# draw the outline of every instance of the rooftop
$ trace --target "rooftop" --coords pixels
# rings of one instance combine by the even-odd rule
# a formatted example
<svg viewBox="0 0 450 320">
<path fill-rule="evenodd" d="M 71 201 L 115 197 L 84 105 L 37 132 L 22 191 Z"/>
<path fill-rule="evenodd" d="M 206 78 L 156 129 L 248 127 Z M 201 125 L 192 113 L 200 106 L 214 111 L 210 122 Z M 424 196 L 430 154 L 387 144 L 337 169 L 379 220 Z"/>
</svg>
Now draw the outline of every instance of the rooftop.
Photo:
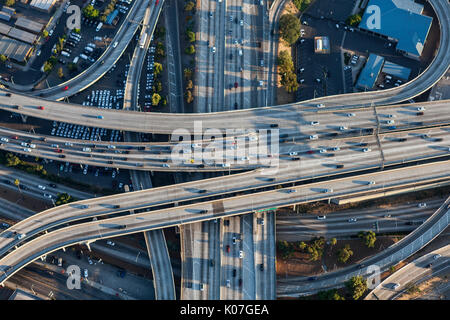
<svg viewBox="0 0 450 320">
<path fill-rule="evenodd" d="M 357 82 L 356 87 L 363 90 L 369 90 L 373 88 L 384 63 L 384 58 L 380 56 L 374 54 L 370 54 L 365 66 L 361 72 Z"/>
<path fill-rule="evenodd" d="M 370 0 L 367 8 L 373 5 L 379 6 L 381 15 L 380 29 L 370 28 L 367 23 L 371 20 L 372 13 L 365 12 L 359 25 L 360 28 L 379 33 L 398 40 L 397 49 L 416 56 L 421 56 L 425 42 L 432 23 L 432 18 L 421 14 L 423 10 L 423 6 L 411 0 Z"/>
</svg>

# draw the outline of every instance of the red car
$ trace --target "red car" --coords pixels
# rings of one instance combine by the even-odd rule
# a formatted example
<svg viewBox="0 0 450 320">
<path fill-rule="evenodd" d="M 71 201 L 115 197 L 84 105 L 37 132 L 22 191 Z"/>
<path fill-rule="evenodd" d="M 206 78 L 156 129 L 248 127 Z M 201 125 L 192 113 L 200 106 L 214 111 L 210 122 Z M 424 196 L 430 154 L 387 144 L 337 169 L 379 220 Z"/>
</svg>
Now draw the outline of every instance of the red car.
<svg viewBox="0 0 450 320">
<path fill-rule="evenodd" d="M 39 111 L 40 110 L 44 110 L 45 109 L 44 106 L 38 106 Z"/>
<path fill-rule="evenodd" d="M 63 153 L 63 150 L 58 148 L 59 149 L 55 149 L 55 152 L 59 153 Z"/>
<path fill-rule="evenodd" d="M 158 5 L 159 1 L 160 0 L 156 0 L 156 4 L 154 5 Z"/>
<path fill-rule="evenodd" d="M 18 136 L 12 136 L 11 139 L 13 139 L 17 140 L 18 138 Z"/>
<path fill-rule="evenodd" d="M 69 90 L 67 89 L 70 87 L 66 86 L 63 88 L 63 91 Z"/>
<path fill-rule="evenodd" d="M 307 153 L 310 154 L 314 154 L 314 150 L 308 150 Z"/>
<path fill-rule="evenodd" d="M 228 254 L 230 251 L 230 246 L 228 245 L 226 245 L 226 250 Z"/>
<path fill-rule="evenodd" d="M 235 88 L 238 88 L 238 82 L 235 82 L 234 85 Z"/>
</svg>

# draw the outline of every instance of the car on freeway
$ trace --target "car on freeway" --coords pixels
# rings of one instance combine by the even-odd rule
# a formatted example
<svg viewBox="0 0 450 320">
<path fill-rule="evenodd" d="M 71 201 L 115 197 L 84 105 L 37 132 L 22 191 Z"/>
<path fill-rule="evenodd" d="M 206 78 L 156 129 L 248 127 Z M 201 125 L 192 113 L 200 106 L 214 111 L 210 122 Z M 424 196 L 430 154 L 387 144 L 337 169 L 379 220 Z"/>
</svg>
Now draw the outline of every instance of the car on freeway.
<svg viewBox="0 0 450 320">
<path fill-rule="evenodd" d="M 230 279 L 227 279 L 226 281 L 226 285 L 229 289 L 231 285 L 231 283 Z"/>
<path fill-rule="evenodd" d="M 333 189 L 331 188 L 325 188 L 327 189 L 323 189 L 323 193 L 332 193 L 333 191 Z"/>
<path fill-rule="evenodd" d="M 226 252 L 229 253 L 230 251 L 230 246 L 228 245 L 226 245 Z"/>
<path fill-rule="evenodd" d="M 239 253 L 239 257 L 241 260 L 244 256 L 244 254 L 242 250 L 240 250 Z"/>
<path fill-rule="evenodd" d="M 42 190 L 46 190 L 46 187 L 42 185 L 38 185 L 38 188 Z"/>
<path fill-rule="evenodd" d="M 44 193 L 44 197 L 49 198 L 47 199 L 52 199 L 52 195 L 47 193 Z"/>
<path fill-rule="evenodd" d="M 88 278 L 88 270 L 86 269 L 84 269 L 84 278 Z"/>
<path fill-rule="evenodd" d="M 311 125 L 313 126 L 321 124 L 318 122 L 320 121 L 311 121 L 310 124 Z"/>
<path fill-rule="evenodd" d="M 419 203 L 418 206 L 420 208 L 424 208 L 428 205 L 425 203 Z"/>
<path fill-rule="evenodd" d="M 317 140 L 318 138 L 318 136 L 316 135 L 310 135 L 309 138 L 311 140 Z"/>
<path fill-rule="evenodd" d="M 441 256 L 441 254 L 435 254 L 434 256 L 433 254 L 433 259 L 436 260 L 440 258 Z"/>
<path fill-rule="evenodd" d="M 400 287 L 400 284 L 398 283 L 394 283 L 391 285 L 391 289 L 395 290 Z"/>
<path fill-rule="evenodd" d="M 371 149 L 369 148 L 364 148 L 363 151 L 364 152 L 366 153 L 371 151 Z"/>
<path fill-rule="evenodd" d="M 348 219 L 348 222 L 356 222 L 357 220 L 357 218 L 352 218 Z"/>
<path fill-rule="evenodd" d="M 316 107 L 319 108 L 324 108 L 325 106 L 322 102 L 321 104 L 317 104 Z"/>
<path fill-rule="evenodd" d="M 325 220 L 326 218 L 326 216 L 317 216 L 317 219 L 320 220 Z"/>
<path fill-rule="evenodd" d="M 61 90 L 66 91 L 69 89 L 69 86 L 65 85 L 67 86 L 63 87 L 63 89 Z"/>
<path fill-rule="evenodd" d="M 317 277 L 315 276 L 311 277 L 310 278 L 309 276 L 308 281 L 313 281 L 317 280 Z"/>
<path fill-rule="evenodd" d="M 426 110 L 425 107 L 417 107 L 417 109 L 415 110 L 420 111 L 425 111 Z"/>
<path fill-rule="evenodd" d="M 108 239 L 106 243 L 111 246 L 115 246 L 115 243 L 113 241 L 109 240 Z"/>
</svg>

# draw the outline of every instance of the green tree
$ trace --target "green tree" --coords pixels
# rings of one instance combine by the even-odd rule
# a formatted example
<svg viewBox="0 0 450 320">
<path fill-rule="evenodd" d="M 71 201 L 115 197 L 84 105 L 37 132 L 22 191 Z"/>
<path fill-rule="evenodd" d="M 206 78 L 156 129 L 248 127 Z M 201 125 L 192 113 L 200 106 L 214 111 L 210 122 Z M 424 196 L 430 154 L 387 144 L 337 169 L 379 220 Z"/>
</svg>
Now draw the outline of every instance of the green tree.
<svg viewBox="0 0 450 320">
<path fill-rule="evenodd" d="M 344 248 L 340 249 L 338 252 L 338 261 L 342 263 L 346 263 L 351 256 L 353 255 L 353 251 L 351 249 L 349 244 L 346 244 Z"/>
<path fill-rule="evenodd" d="M 45 38 L 49 36 L 49 34 L 47 30 L 43 30 L 42 33 L 43 37 L 45 37 Z"/>
<path fill-rule="evenodd" d="M 193 10 L 195 6 L 194 2 L 190 1 L 186 3 L 184 9 L 187 13 L 188 12 Z"/>
<path fill-rule="evenodd" d="M 190 45 L 185 49 L 185 53 L 187 54 L 191 54 L 191 55 L 195 53 L 195 49 L 194 45 Z"/>
<path fill-rule="evenodd" d="M 160 42 L 159 41 L 156 45 L 156 48 L 155 53 L 158 58 L 162 58 L 165 57 L 165 49 L 164 45 Z"/>
<path fill-rule="evenodd" d="M 15 179 L 14 184 L 18 187 L 20 184 L 20 180 L 19 179 Z"/>
<path fill-rule="evenodd" d="M 49 73 L 53 68 L 53 64 L 51 62 L 47 61 L 44 64 L 44 72 Z"/>
<path fill-rule="evenodd" d="M 290 45 L 294 44 L 296 42 L 300 35 L 300 23 L 299 19 L 295 16 L 291 14 L 284 14 L 280 19 L 280 21 L 279 21 L 281 37 Z"/>
<path fill-rule="evenodd" d="M 187 31 L 186 34 L 187 40 L 190 42 L 195 42 L 196 38 L 195 33 L 191 31 Z"/>
<path fill-rule="evenodd" d="M 161 99 L 161 97 L 158 93 L 154 93 L 152 96 L 152 105 L 154 106 L 158 106 L 159 103 Z"/>
<path fill-rule="evenodd" d="M 333 246 L 335 246 L 337 243 L 337 239 L 335 238 L 331 238 L 330 240 L 330 244 Z"/>
<path fill-rule="evenodd" d="M 296 6 L 298 10 L 303 11 L 308 7 L 311 2 L 311 0 L 293 0 L 294 5 Z"/>
<path fill-rule="evenodd" d="M 0 60 L 2 63 L 6 62 L 7 58 L 5 55 L 1 54 L 0 56 Z"/>
<path fill-rule="evenodd" d="M 162 90 L 162 85 L 161 81 L 157 81 L 155 85 L 155 91 L 157 92 L 161 92 Z"/>
<path fill-rule="evenodd" d="M 78 28 L 74 28 L 73 31 L 75 33 L 80 34 L 81 32 L 82 31 Z"/>
<path fill-rule="evenodd" d="M 84 16 L 89 19 L 94 20 L 98 19 L 99 15 L 99 11 L 93 7 L 93 6 L 89 4 L 89 5 L 84 8 L 83 11 L 82 10 Z"/>
<path fill-rule="evenodd" d="M 15 0 L 6 0 L 5 3 L 6 6 L 10 7 L 14 6 L 15 2 Z"/>
<path fill-rule="evenodd" d="M 319 291 L 318 294 L 318 298 L 321 300 L 345 300 L 344 297 L 340 296 L 335 288 L 330 290 L 324 291 Z"/>
<path fill-rule="evenodd" d="M 65 204 L 76 201 L 73 197 L 66 193 L 58 193 L 55 201 L 55 205 L 57 206 Z"/>
<path fill-rule="evenodd" d="M 184 77 L 187 79 L 191 79 L 192 75 L 192 70 L 189 68 L 185 68 L 184 71 Z"/>
<path fill-rule="evenodd" d="M 291 73 L 294 69 L 294 66 L 292 58 L 290 54 L 287 50 L 282 50 L 284 51 L 281 51 L 278 57 L 277 61 L 279 69 L 279 73 L 282 74 L 286 72 L 291 71 Z"/>
<path fill-rule="evenodd" d="M 187 82 L 186 89 L 188 90 L 193 88 L 193 84 L 192 80 L 189 79 Z"/>
<path fill-rule="evenodd" d="M 194 98 L 191 91 L 189 90 L 187 90 L 185 94 L 186 102 L 189 103 L 193 102 Z"/>
<path fill-rule="evenodd" d="M 375 232 L 371 231 L 366 231 L 368 232 L 361 231 L 358 235 L 359 238 L 362 238 L 368 248 L 373 248 L 375 244 L 376 240 L 376 236 Z"/>
<path fill-rule="evenodd" d="M 303 251 L 307 246 L 305 242 L 301 241 L 299 245 L 299 249 Z"/>
<path fill-rule="evenodd" d="M 358 300 L 367 290 L 367 283 L 365 279 L 361 276 L 355 276 L 350 279 L 350 280 L 346 282 L 346 286 L 350 291 L 354 300 Z"/>
<path fill-rule="evenodd" d="M 297 77 L 294 72 L 289 71 L 289 72 L 284 73 L 281 78 L 281 83 L 285 88 L 286 91 L 290 93 L 297 91 L 299 87 L 299 85 L 297 81 Z"/>
<path fill-rule="evenodd" d="M 60 67 L 58 69 L 58 76 L 59 78 L 63 78 L 64 76 L 63 69 L 64 68 Z"/>
<path fill-rule="evenodd" d="M 162 72 L 163 68 L 161 63 L 155 62 L 154 65 L 154 72 L 155 76 L 156 76 Z"/>
<path fill-rule="evenodd" d="M 346 23 L 352 26 L 358 26 L 362 19 L 362 16 L 359 14 L 354 14 L 356 15 L 352 15 L 347 18 Z"/>
<path fill-rule="evenodd" d="M 15 167 L 21 164 L 21 160 L 16 156 L 11 153 L 8 153 L 6 156 L 6 166 L 11 167 Z"/>
</svg>

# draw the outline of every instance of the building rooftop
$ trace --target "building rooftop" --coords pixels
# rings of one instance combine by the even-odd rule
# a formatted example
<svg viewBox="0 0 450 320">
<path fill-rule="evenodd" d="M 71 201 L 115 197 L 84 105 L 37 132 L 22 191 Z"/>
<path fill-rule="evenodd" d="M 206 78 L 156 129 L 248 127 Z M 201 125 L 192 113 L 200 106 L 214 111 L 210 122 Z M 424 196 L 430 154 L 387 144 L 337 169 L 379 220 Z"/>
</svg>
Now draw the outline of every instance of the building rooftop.
<svg viewBox="0 0 450 320">
<path fill-rule="evenodd" d="M 328 37 L 324 36 L 319 36 L 321 37 L 315 37 L 314 39 L 314 43 L 315 53 L 329 53 L 330 51 L 330 42 Z"/>
<path fill-rule="evenodd" d="M 423 10 L 423 6 L 411 0 L 370 0 L 367 8 L 373 5 L 379 6 L 381 15 L 380 29 L 369 28 L 367 23 L 372 13 L 365 12 L 359 25 L 360 28 L 388 36 L 398 41 L 397 45 L 397 49 L 419 57 L 422 53 L 430 27 L 431 29 L 432 18 L 421 14 Z"/>
<path fill-rule="evenodd" d="M 19 17 L 15 23 L 15 26 L 20 28 L 23 29 L 36 33 L 36 34 L 41 32 L 44 27 L 45 26 L 41 23 L 36 22 L 32 20 L 22 17 Z"/>
<path fill-rule="evenodd" d="M 364 67 L 359 76 L 356 86 L 358 89 L 365 90 L 369 90 L 373 88 L 384 63 L 384 58 L 380 56 L 374 54 L 370 54 L 368 59 Z"/>
<path fill-rule="evenodd" d="M 56 0 L 33 0 L 30 2 L 30 6 L 34 7 L 41 10 L 47 11 L 55 4 Z"/>
<path fill-rule="evenodd" d="M 404 80 L 408 80 L 411 73 L 411 69 L 408 68 L 394 63 L 389 61 L 385 61 L 382 71 L 383 72 L 385 73 Z"/>
</svg>

